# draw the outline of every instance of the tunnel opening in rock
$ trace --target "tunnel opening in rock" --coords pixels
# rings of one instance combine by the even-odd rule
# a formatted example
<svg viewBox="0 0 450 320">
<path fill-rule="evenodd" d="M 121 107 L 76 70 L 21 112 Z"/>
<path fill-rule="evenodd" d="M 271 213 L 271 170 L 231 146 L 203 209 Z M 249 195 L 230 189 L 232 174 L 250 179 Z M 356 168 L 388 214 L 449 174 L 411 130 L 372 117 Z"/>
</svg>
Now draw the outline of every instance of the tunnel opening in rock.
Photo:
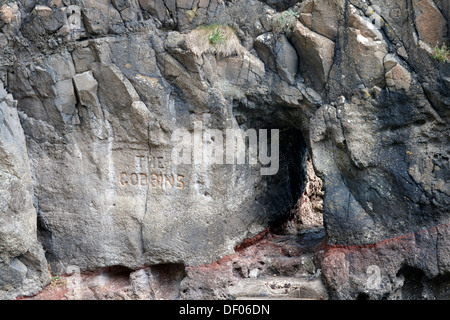
<svg viewBox="0 0 450 320">
<path fill-rule="evenodd" d="M 281 214 L 278 219 L 271 221 L 270 230 L 276 233 L 294 233 L 306 229 L 313 229 L 317 227 L 323 227 L 323 203 L 324 193 L 323 182 L 315 173 L 313 164 L 304 135 L 301 129 L 302 125 L 302 117 L 298 109 L 283 105 L 256 107 L 259 103 L 250 101 L 244 102 L 240 101 L 234 104 L 233 112 L 240 127 L 244 130 L 251 128 L 278 129 L 280 133 L 279 146 L 280 170 L 287 170 L 289 188 L 291 195 L 291 206 L 289 210 Z M 270 193 L 275 194 L 279 190 L 272 189 L 282 185 L 278 180 L 285 178 L 279 172 L 277 175 L 264 177 L 269 187 Z"/>
</svg>

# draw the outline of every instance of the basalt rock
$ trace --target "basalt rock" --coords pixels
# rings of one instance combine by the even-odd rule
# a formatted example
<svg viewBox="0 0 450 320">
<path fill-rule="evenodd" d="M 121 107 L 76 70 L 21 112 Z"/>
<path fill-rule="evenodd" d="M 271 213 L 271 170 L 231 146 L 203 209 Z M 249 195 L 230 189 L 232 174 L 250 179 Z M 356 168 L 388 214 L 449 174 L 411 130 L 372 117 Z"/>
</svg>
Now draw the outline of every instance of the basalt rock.
<svg viewBox="0 0 450 320">
<path fill-rule="evenodd" d="M 48 283 L 50 279 L 48 274 L 47 265 L 43 249 L 37 238 L 36 210 L 33 205 L 33 187 L 25 137 L 19 120 L 18 111 L 16 107 L 17 103 L 0 82 L 0 153 L 1 157 L 0 166 L 0 261 L 0 299 L 9 299 L 21 294 L 32 294 Z"/>
<path fill-rule="evenodd" d="M 310 157 L 324 187 L 323 212 L 327 249 L 320 253 L 325 283 L 333 298 L 392 297 L 422 272 L 434 297 L 439 297 L 435 279 L 448 275 L 448 251 L 438 245 L 445 243 L 449 219 L 449 141 L 450 63 L 433 59 L 433 46 L 449 41 L 448 5 L 443 1 L 332 0 L 280 1 L 141 1 L 21 1 L 5 3 L 0 8 L 0 109 L 0 212 L 0 294 L 7 298 L 36 292 L 48 282 L 47 262 L 52 273 L 67 273 L 75 267 L 82 272 L 120 266 L 130 271 L 136 297 L 174 297 L 173 291 L 158 295 L 158 287 L 147 288 L 148 279 L 159 277 L 148 266 L 175 265 L 177 277 L 187 277 L 180 285 L 189 292 L 197 275 L 178 271 L 211 263 L 235 252 L 235 246 L 288 216 L 308 190 L 306 158 Z M 245 132 L 259 142 L 267 135 L 267 145 L 248 146 L 245 161 L 230 160 L 241 148 L 230 145 L 232 134 Z M 380 242 L 413 237 L 417 242 L 392 246 L 392 263 L 378 263 Z M 377 270 L 373 265 L 380 267 L 381 286 L 364 286 L 360 271 Z M 373 249 L 364 263 L 355 257 L 368 246 Z M 412 257 L 418 249 L 421 253 L 420 263 Z M 181 140 L 186 149 L 177 149 Z M 270 150 L 279 140 L 279 148 Z"/>
</svg>

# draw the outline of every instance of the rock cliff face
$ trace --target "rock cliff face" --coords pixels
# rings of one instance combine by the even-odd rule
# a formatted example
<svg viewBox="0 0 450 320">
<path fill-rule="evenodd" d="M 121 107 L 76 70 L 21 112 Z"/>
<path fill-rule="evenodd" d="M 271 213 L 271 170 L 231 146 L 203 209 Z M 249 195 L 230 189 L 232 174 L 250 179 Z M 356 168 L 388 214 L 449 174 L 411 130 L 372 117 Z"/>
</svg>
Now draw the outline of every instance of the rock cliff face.
<svg viewBox="0 0 450 320">
<path fill-rule="evenodd" d="M 450 95 L 450 62 L 435 58 L 435 49 L 450 41 L 450 6 L 446 0 L 341 0 L 267 1 L 249 0 L 22 0 L 0 1 L 0 299 L 34 294 L 50 282 L 49 272 L 59 274 L 121 268 L 131 274 L 137 298 L 230 298 L 241 286 L 248 286 L 243 282 L 218 294 L 198 293 L 202 267 L 234 253 L 236 246 L 285 218 L 302 195 L 298 207 L 309 201 L 306 193 L 314 187 L 306 159 L 310 156 L 316 173 L 323 181 L 323 204 L 324 242 L 305 253 L 315 259 L 314 276 L 322 280 L 328 293 L 315 295 L 344 299 L 367 298 L 445 298 L 449 295 L 450 151 L 449 143 Z M 147 294 L 165 287 L 157 270 L 167 270 L 171 283 L 164 294 Z M 304 224 L 320 221 L 313 213 L 310 218 L 296 219 Z M 422 284 L 422 291 L 410 291 L 412 281 Z M 248 143 L 239 145 L 242 132 L 248 135 Z M 233 274 L 222 283 L 234 282 Z M 240 273 L 239 277 L 249 278 L 249 272 Z M 267 267 L 258 267 L 268 275 Z"/>
</svg>

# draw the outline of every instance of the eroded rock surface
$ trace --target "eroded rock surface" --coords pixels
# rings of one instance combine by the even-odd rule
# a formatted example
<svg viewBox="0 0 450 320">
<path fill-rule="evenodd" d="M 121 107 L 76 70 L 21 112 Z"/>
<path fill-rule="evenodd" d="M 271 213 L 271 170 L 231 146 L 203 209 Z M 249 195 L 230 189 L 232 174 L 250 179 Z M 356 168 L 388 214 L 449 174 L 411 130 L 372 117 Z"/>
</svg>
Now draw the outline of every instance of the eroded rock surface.
<svg viewBox="0 0 450 320">
<path fill-rule="evenodd" d="M 416 263 L 414 251 L 433 256 L 433 243 L 445 243 L 449 220 L 450 193 L 449 148 L 450 63 L 433 59 L 433 46 L 449 41 L 449 7 L 445 1 L 387 1 L 383 0 L 227 1 L 134 1 L 43 1 L 10 1 L 0 6 L 0 18 L 0 164 L 0 292 L 4 298 L 32 294 L 48 283 L 47 262 L 53 274 L 85 272 L 119 266 L 132 273 L 134 298 L 173 298 L 174 287 L 158 296 L 158 287 L 146 288 L 153 273 L 145 268 L 171 264 L 187 271 L 181 284 L 188 292 L 195 287 L 195 276 L 188 270 L 211 263 L 235 252 L 235 247 L 288 215 L 308 187 L 307 154 L 324 184 L 323 215 L 327 245 L 337 249 L 309 252 L 322 258 L 324 283 L 333 298 L 391 297 L 422 271 L 430 287 L 437 288 L 434 279 L 448 276 L 448 251 L 441 249 L 434 259 Z M 269 163 L 227 164 L 210 150 L 225 145 L 227 129 L 279 129 L 279 166 L 273 175 L 260 174 Z M 392 247 L 395 263 L 379 265 L 383 285 L 363 289 L 359 282 L 360 267 L 355 256 L 362 248 L 413 235 L 417 242 L 407 248 L 401 245 Z M 191 163 L 175 163 L 172 152 L 177 143 L 172 134 L 182 128 L 196 147 L 189 156 Z M 312 211 L 302 224 L 320 224 Z M 373 249 L 366 262 L 377 261 L 382 253 Z M 204 295 L 209 298 L 231 298 L 227 287 L 224 294 Z M 416 275 L 403 282 L 398 279 L 403 272 Z M 421 241 L 425 229 L 431 244 Z M 310 199 L 302 197 L 299 208 Z M 441 297 L 435 292 L 427 297 Z"/>
<path fill-rule="evenodd" d="M 49 283 L 50 278 L 48 274 L 47 263 L 44 251 L 37 237 L 36 211 L 33 205 L 33 187 L 25 137 L 19 120 L 18 111 L 16 107 L 17 103 L 5 89 L 2 82 L 0 84 L 0 224 L 0 299 L 9 299 L 21 294 L 33 294 L 43 286 Z"/>
</svg>

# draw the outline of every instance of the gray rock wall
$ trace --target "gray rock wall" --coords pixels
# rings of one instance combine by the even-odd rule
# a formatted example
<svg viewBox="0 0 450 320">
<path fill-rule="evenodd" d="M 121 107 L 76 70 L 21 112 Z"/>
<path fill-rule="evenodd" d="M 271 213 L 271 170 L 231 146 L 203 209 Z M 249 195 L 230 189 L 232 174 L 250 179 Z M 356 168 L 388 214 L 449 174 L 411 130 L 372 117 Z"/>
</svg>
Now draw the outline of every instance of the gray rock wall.
<svg viewBox="0 0 450 320">
<path fill-rule="evenodd" d="M 311 155 L 316 170 L 325 183 L 324 220 L 328 245 L 365 245 L 449 223 L 449 140 L 450 64 L 433 59 L 433 46 L 449 40 L 448 7 L 444 1 L 325 1 L 317 0 L 293 1 L 120 1 L 26 1 L 2 2 L 0 9 L 0 75 L 1 85 L 0 142 L 0 204 L 2 209 L 0 241 L 0 291 L 7 298 L 36 291 L 47 282 L 47 261 L 53 273 L 64 273 L 71 264 L 86 270 L 118 265 L 134 269 L 149 265 L 172 263 L 194 266 L 209 263 L 235 251 L 234 247 L 246 238 L 254 236 L 291 210 L 305 187 L 307 152 Z M 261 162 L 234 165 L 195 162 L 195 151 L 211 161 L 210 147 L 220 145 L 227 129 L 280 129 L 279 167 L 275 175 L 261 175 Z M 206 142 L 194 151 L 192 164 L 176 164 L 171 154 L 176 144 L 172 133 L 183 128 L 193 142 L 202 137 Z M 211 32 L 219 32 L 217 42 L 212 44 Z M 287 24 L 287 16 L 295 12 L 295 19 Z M 281 24 L 283 32 L 274 32 L 274 26 Z M 214 128 L 217 136 L 206 136 Z"/>
<path fill-rule="evenodd" d="M 37 238 L 36 210 L 33 205 L 34 195 L 30 164 L 27 151 L 25 136 L 19 120 L 18 111 L 16 107 L 17 103 L 5 89 L 2 82 L 0 83 L 0 224 L 0 299 L 7 299 L 22 294 L 33 294 L 49 281 L 46 259 L 42 247 Z"/>
</svg>

